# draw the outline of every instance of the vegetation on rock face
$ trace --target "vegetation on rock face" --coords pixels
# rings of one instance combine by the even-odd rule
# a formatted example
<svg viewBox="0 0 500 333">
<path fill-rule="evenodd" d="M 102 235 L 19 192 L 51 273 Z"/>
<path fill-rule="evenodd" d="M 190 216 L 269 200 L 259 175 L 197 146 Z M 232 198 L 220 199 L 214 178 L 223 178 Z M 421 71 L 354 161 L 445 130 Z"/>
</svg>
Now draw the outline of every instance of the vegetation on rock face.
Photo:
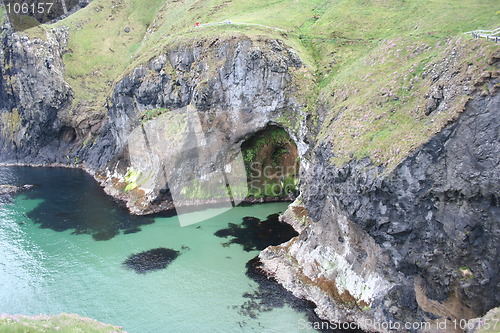
<svg viewBox="0 0 500 333">
<path fill-rule="evenodd" d="M 46 315 L 31 316 L 13 315 L 8 315 L 4 314 L 0 316 L 0 331 L 6 333 L 15 333 L 30 332 L 34 333 L 49 332 L 70 333 L 77 332 L 95 333 L 116 332 L 124 332 L 121 327 L 105 324 L 89 318 L 81 317 L 75 314 L 63 314 L 50 316 Z"/>
<path fill-rule="evenodd" d="M 393 167 L 409 153 L 425 142 L 444 127 L 454 121 L 465 108 L 472 95 L 477 92 L 479 87 L 485 84 L 484 78 L 490 76 L 499 76 L 499 71 L 492 66 L 490 60 L 499 55 L 499 49 L 491 44 L 467 38 L 435 39 L 425 38 L 421 39 L 403 38 L 387 39 L 364 57 L 361 57 L 348 66 L 349 70 L 338 75 L 323 90 L 320 99 L 324 99 L 326 94 L 332 107 L 326 115 L 320 137 L 330 142 L 334 148 L 335 156 L 332 161 L 336 164 L 341 164 L 352 158 L 362 158 L 369 155 L 375 163 Z"/>
<path fill-rule="evenodd" d="M 1 116 L 1 125 L 0 127 L 1 133 L 4 137 L 9 138 L 13 140 L 14 137 L 19 129 L 21 123 L 21 119 L 18 110 L 19 109 L 13 108 L 10 113 L 2 113 Z"/>
<path fill-rule="evenodd" d="M 266 38 L 280 38 L 296 50 L 308 67 L 304 73 L 294 73 L 297 83 L 314 81 L 314 86 L 301 86 L 296 97 L 300 99 L 312 123 L 320 130 L 318 138 L 330 143 L 334 151 L 333 163 L 341 164 L 353 158 L 371 157 L 374 162 L 392 167 L 444 126 L 455 119 L 467 102 L 467 95 L 475 91 L 475 82 L 467 82 L 467 90 L 444 97 L 448 101 L 434 112 L 426 115 L 433 97 L 428 85 L 439 87 L 447 82 L 436 83 L 432 71 L 452 54 L 455 62 L 448 64 L 456 67 L 459 74 L 453 83 L 458 85 L 483 72 L 495 72 L 487 63 L 497 49 L 493 43 L 472 40 L 462 32 L 483 28 L 494 28 L 499 18 L 493 9 L 497 3 L 493 0 L 475 1 L 413 0 L 349 1 L 301 0 L 272 2 L 264 0 L 245 1 L 241 0 L 183 1 L 167 2 L 156 0 L 145 3 L 140 0 L 95 0 L 86 7 L 55 25 L 69 27 L 69 40 L 64 58 L 67 79 L 75 93 L 73 108 L 77 111 L 104 113 L 106 102 L 114 83 L 127 72 L 174 45 L 185 44 L 189 45 L 207 37 L 244 36 L 257 39 Z M 293 127 L 297 124 L 283 119 L 283 125 Z M 35 28 L 50 29 L 48 25 Z"/>
<path fill-rule="evenodd" d="M 249 196 L 258 198 L 284 196 L 297 191 L 299 167 L 297 147 L 286 131 L 282 127 L 270 126 L 246 141 L 242 146 L 242 152 L 247 174 Z"/>
<path fill-rule="evenodd" d="M 124 191 L 129 191 L 134 189 L 138 187 L 137 181 L 138 181 L 141 176 L 140 172 L 131 168 L 128 168 L 127 171 L 126 175 L 124 177 L 124 182 L 127 183 L 126 188 L 125 186 Z"/>
<path fill-rule="evenodd" d="M 74 108 L 81 108 L 87 112 L 105 112 L 105 99 L 111 91 L 114 82 L 131 62 L 142 42 L 147 30 L 164 1 L 160 0 L 149 1 L 145 3 L 139 0 L 122 0 L 118 1 L 104 0 L 98 0 L 92 2 L 85 8 L 55 24 L 68 27 L 70 35 L 64 60 L 66 68 L 66 79 L 71 86 L 75 93 Z"/>
<path fill-rule="evenodd" d="M 161 108 L 156 108 L 158 109 L 153 109 L 147 110 L 142 113 L 140 117 L 140 119 L 143 123 L 156 118 L 157 117 L 169 111 L 167 110 L 169 109 Z"/>
</svg>

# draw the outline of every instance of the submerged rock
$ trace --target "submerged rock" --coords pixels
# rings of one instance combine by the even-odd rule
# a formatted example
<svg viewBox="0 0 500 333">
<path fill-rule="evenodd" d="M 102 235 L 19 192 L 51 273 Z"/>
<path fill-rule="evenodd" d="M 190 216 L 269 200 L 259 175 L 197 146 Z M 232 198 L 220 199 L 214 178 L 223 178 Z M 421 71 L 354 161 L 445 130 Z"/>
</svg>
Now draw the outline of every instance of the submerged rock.
<svg viewBox="0 0 500 333">
<path fill-rule="evenodd" d="M 279 214 L 273 214 L 263 221 L 254 217 L 244 217 L 241 225 L 230 223 L 228 224 L 228 228 L 219 230 L 215 232 L 215 236 L 225 238 L 230 236 L 234 238 L 223 244 L 224 246 L 228 246 L 233 243 L 242 245 L 245 251 L 262 250 L 271 245 L 277 245 L 287 241 L 298 234 L 291 226 L 278 220 Z"/>
<path fill-rule="evenodd" d="M 180 252 L 172 249 L 164 248 L 158 248 L 131 255 L 124 263 L 123 263 L 125 267 L 135 270 L 136 273 L 143 274 L 153 271 L 160 270 L 165 268 L 174 260 L 180 255 Z"/>
</svg>

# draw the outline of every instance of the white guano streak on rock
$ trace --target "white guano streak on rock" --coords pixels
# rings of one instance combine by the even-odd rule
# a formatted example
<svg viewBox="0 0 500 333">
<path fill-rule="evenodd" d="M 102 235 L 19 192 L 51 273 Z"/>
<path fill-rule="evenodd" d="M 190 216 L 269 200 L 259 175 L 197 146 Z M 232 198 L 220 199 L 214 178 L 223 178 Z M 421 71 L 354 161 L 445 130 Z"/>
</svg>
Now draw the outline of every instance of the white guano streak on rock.
<svg viewBox="0 0 500 333">
<path fill-rule="evenodd" d="M 298 262 L 302 264 L 303 269 L 303 273 L 312 279 L 323 277 L 334 282 L 340 294 L 344 291 L 348 291 L 356 299 L 365 301 L 366 303 L 370 304 L 376 296 L 386 292 L 390 285 L 387 281 L 378 274 L 373 272 L 368 273 L 364 276 L 358 273 L 353 270 L 353 265 L 348 263 L 346 259 L 327 246 L 319 246 L 310 252 L 307 245 L 302 242 L 294 242 L 290 247 L 289 253 L 296 258 Z M 319 264 L 317 269 L 310 264 L 315 262 Z"/>
</svg>

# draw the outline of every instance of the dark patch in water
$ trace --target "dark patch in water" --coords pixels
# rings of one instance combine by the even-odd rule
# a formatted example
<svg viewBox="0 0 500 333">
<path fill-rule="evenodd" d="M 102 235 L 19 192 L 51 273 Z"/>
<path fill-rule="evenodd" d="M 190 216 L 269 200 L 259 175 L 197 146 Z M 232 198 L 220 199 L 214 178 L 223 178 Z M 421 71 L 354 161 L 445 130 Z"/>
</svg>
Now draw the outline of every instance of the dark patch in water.
<svg viewBox="0 0 500 333">
<path fill-rule="evenodd" d="M 136 273 L 143 274 L 154 271 L 164 269 L 174 260 L 180 255 L 180 252 L 172 249 L 164 248 L 158 248 L 131 255 L 128 259 L 124 261 L 123 265 L 127 268 L 134 270 Z"/>
<path fill-rule="evenodd" d="M 4 182 L 19 186 L 27 183 L 40 185 L 32 188 L 28 191 L 21 193 L 29 199 L 42 200 L 34 209 L 27 213 L 27 217 L 44 228 L 60 231 L 73 230 L 73 234 L 90 234 L 96 241 L 109 240 L 123 231 L 127 234 L 140 231 L 140 226 L 154 223 L 154 216 L 134 216 L 129 214 L 125 207 L 117 205 L 115 201 L 105 194 L 103 190 L 93 178 L 82 170 L 61 168 L 1 167 L 0 176 Z"/>
<path fill-rule="evenodd" d="M 228 224 L 228 228 L 219 230 L 215 234 L 216 237 L 226 238 L 230 236 L 234 238 L 221 245 L 228 246 L 233 243 L 242 245 L 244 250 L 248 252 L 256 250 L 262 250 L 268 246 L 273 245 L 278 245 L 289 240 L 299 234 L 290 226 L 286 223 L 279 221 L 279 214 L 273 214 L 268 216 L 266 220 L 262 221 L 260 219 L 253 217 L 244 217 L 241 225 L 230 223 Z"/>
<path fill-rule="evenodd" d="M 93 239 L 97 241 L 103 241 L 108 240 L 112 238 L 117 235 L 118 235 L 119 232 L 116 230 L 113 231 L 109 230 L 111 231 L 106 231 L 94 233 L 92 236 Z"/>
<path fill-rule="evenodd" d="M 340 330 L 330 329 L 335 326 L 319 318 L 314 312 L 315 304 L 309 301 L 295 297 L 291 292 L 287 290 L 272 278 L 267 277 L 265 273 L 262 269 L 262 264 L 257 256 L 246 263 L 246 275 L 251 279 L 258 283 L 258 288 L 256 291 L 243 294 L 243 297 L 249 299 L 243 304 L 235 307 L 240 314 L 253 318 L 258 318 L 260 313 L 270 311 L 274 308 L 280 308 L 288 305 L 296 311 L 307 314 L 307 320 L 313 327 L 324 328 L 319 330 L 320 332 L 351 333 L 362 333 L 362 330 Z M 239 322 L 240 326 L 245 325 L 245 322 Z"/>
<path fill-rule="evenodd" d="M 141 228 L 137 227 L 136 228 L 128 229 L 123 232 L 125 234 L 129 234 L 136 233 L 141 231 Z"/>
</svg>

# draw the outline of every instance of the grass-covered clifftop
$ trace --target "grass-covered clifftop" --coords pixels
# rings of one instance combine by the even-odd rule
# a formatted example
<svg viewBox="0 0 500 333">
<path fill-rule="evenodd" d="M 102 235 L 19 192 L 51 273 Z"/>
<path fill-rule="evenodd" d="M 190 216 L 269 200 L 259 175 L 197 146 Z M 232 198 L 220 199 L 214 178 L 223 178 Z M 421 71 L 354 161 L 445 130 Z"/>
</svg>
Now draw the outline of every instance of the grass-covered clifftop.
<svg viewBox="0 0 500 333">
<path fill-rule="evenodd" d="M 69 27 L 69 41 L 64 59 L 67 80 L 74 92 L 73 112 L 105 112 L 106 99 L 117 80 L 134 67 L 175 44 L 191 44 L 198 39 L 243 35 L 255 38 L 279 38 L 295 49 L 308 67 L 307 83 L 300 95 L 304 108 L 311 116 L 313 124 L 319 125 L 319 138 L 331 143 L 336 153 L 331 163 L 341 164 L 353 158 L 372 157 L 373 162 L 393 166 L 458 115 L 473 92 L 482 84 L 481 75 L 499 76 L 491 61 L 498 52 L 498 45 L 473 39 L 463 33 L 470 30 L 494 28 L 500 25 L 497 0 L 468 1 L 419 0 L 286 0 L 280 1 L 258 0 L 191 0 L 171 1 L 155 0 L 146 2 L 142 0 L 94 0 L 90 5 L 56 24 Z M 40 26 L 26 33 L 39 35 Z M 447 71 L 457 72 L 456 77 L 445 76 Z M 231 24 L 212 24 L 231 21 Z"/>
<path fill-rule="evenodd" d="M 95 320 L 89 318 L 81 317 L 75 314 L 60 314 L 51 316 L 45 315 L 33 316 L 11 315 L 0 315 L 0 331 L 6 333 L 23 333 L 27 332 L 36 333 L 47 332 L 72 333 L 76 332 L 95 333 L 119 333 L 117 332 L 127 333 L 120 327 L 101 323 Z"/>
</svg>

